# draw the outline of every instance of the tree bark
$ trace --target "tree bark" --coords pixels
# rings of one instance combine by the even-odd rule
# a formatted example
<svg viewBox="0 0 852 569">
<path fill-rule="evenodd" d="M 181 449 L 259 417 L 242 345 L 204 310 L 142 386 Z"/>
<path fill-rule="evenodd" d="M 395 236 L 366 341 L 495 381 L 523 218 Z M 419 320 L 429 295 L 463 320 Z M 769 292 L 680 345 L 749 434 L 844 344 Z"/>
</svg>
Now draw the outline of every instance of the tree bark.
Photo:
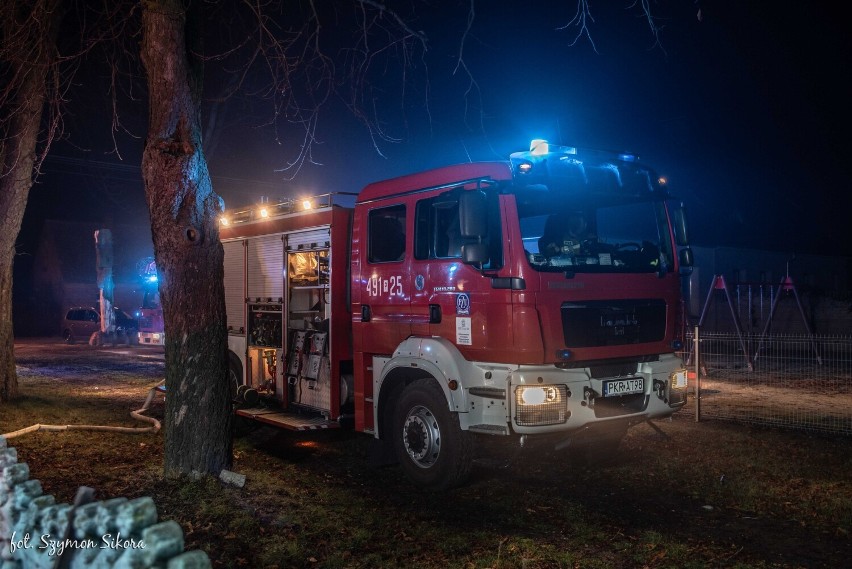
<svg viewBox="0 0 852 569">
<path fill-rule="evenodd" d="M 165 472 L 169 474 L 194 472 L 216 474 L 231 465 L 231 402 L 227 376 L 227 344 L 223 276 L 223 249 L 219 239 L 217 221 L 223 202 L 213 191 L 202 147 L 200 106 L 203 64 L 194 56 L 198 35 L 188 3 L 180 0 L 144 0 L 143 5 L 143 37 L 141 56 L 147 74 L 149 91 L 149 127 L 142 163 L 143 180 L 151 218 L 155 257 L 159 275 L 159 287 L 165 322 L 166 381 L 165 438 Z"/>
<path fill-rule="evenodd" d="M 12 61 L 6 61 L 10 80 L 5 86 L 2 113 L 3 132 L 0 142 L 0 257 L 0 375 L 0 403 L 11 401 L 19 395 L 14 353 L 13 316 L 13 272 L 16 241 L 20 231 L 29 193 L 33 183 L 36 152 L 43 110 L 48 92 L 46 81 L 50 70 L 56 59 L 56 36 L 61 17 L 58 0 L 43 0 L 39 2 L 11 2 L 4 7 L 2 15 L 2 55 Z"/>
</svg>

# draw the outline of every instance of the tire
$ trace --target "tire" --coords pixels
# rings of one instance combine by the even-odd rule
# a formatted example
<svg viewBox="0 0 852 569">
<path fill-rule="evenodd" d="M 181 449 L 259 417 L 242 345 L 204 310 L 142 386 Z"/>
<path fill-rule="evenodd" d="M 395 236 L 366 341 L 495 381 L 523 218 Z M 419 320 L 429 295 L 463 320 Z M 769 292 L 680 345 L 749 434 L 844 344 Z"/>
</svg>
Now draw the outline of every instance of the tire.
<svg viewBox="0 0 852 569">
<path fill-rule="evenodd" d="M 473 460 L 473 447 L 471 435 L 460 428 L 457 414 L 450 412 L 446 399 L 438 384 L 431 377 L 415 381 L 404 388 L 395 410 L 391 433 L 395 453 L 406 476 L 417 485 L 430 490 L 444 490 L 464 484 L 470 472 Z"/>
<path fill-rule="evenodd" d="M 72 330 L 66 329 L 63 333 L 63 340 L 65 343 L 70 345 L 75 343 L 75 339 L 71 331 Z"/>
</svg>

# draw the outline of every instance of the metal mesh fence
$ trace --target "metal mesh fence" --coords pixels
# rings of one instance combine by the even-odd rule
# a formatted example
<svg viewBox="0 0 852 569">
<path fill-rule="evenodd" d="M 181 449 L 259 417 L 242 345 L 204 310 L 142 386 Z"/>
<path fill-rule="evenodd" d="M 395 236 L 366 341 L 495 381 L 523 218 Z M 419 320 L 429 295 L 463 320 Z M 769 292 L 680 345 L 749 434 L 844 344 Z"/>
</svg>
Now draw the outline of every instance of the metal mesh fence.
<svg viewBox="0 0 852 569">
<path fill-rule="evenodd" d="M 773 335 L 699 332 L 696 343 L 693 330 L 688 336 L 687 346 L 693 346 L 684 359 L 690 369 L 697 373 L 700 380 L 691 380 L 698 391 L 696 414 L 698 418 L 714 418 L 834 434 L 852 435 L 852 337 L 833 337 L 810 335 Z"/>
</svg>

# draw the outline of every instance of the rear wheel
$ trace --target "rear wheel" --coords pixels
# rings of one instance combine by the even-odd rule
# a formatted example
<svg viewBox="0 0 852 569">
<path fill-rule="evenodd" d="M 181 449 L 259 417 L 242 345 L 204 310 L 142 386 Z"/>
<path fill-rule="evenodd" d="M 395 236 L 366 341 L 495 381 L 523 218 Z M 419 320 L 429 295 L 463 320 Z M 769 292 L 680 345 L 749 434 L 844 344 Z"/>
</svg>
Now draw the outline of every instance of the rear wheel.
<svg viewBox="0 0 852 569">
<path fill-rule="evenodd" d="M 392 428 L 393 442 L 396 455 L 407 477 L 417 484 L 430 489 L 441 490 L 460 485 L 468 478 L 472 464 L 472 443 L 470 435 L 460 428 L 457 414 L 450 412 L 446 399 L 438 384 L 430 378 L 415 380 L 404 389 L 396 407 Z"/>
</svg>

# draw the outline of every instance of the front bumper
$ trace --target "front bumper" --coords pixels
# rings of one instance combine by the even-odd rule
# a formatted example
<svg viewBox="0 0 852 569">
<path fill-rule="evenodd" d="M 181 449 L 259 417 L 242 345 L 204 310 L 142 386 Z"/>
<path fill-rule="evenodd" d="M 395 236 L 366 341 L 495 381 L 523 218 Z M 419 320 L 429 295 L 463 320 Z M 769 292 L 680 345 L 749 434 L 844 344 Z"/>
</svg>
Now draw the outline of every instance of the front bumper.
<svg viewBox="0 0 852 569">
<path fill-rule="evenodd" d="M 595 424 L 615 421 L 632 423 L 670 416 L 686 403 L 687 375 L 680 359 L 672 355 L 661 355 L 658 361 L 639 363 L 635 372 L 627 376 L 599 377 L 590 368 L 562 369 L 552 366 L 521 366 L 508 372 L 506 383 L 505 398 L 501 406 L 505 412 L 503 418 L 504 433 L 537 434 L 572 432 Z M 484 397 L 484 404 L 477 404 L 476 400 L 481 390 L 473 388 L 468 391 L 473 400 L 470 410 L 474 415 L 482 413 L 479 417 L 469 416 L 468 421 L 471 426 L 481 427 L 496 420 L 495 397 Z M 489 418 L 484 412 L 492 410 Z"/>
</svg>

